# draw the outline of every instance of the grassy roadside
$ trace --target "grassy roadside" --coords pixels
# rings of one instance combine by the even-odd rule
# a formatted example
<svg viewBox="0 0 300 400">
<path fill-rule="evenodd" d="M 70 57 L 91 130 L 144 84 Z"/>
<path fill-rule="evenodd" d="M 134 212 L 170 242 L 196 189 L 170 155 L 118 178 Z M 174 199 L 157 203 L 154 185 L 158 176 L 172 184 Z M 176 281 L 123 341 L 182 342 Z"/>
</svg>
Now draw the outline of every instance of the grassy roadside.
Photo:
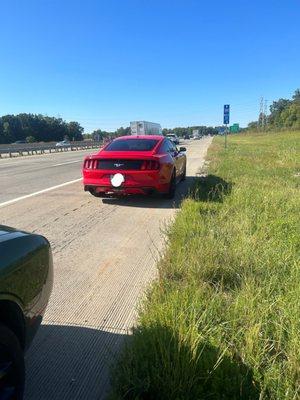
<svg viewBox="0 0 300 400">
<path fill-rule="evenodd" d="M 159 266 L 160 277 L 149 292 L 139 314 L 139 324 L 121 357 L 113 377 L 113 399 L 172 399 L 176 400 L 217 399 L 300 399 L 300 321 L 299 210 L 300 206 L 299 187 L 299 175 L 300 134 L 296 132 L 284 133 L 238 135 L 229 137 L 229 149 L 224 151 L 222 138 L 215 138 L 208 155 L 210 162 L 208 176 L 198 181 L 193 195 L 184 202 L 182 209 L 168 233 L 169 245 L 167 252 Z"/>
</svg>

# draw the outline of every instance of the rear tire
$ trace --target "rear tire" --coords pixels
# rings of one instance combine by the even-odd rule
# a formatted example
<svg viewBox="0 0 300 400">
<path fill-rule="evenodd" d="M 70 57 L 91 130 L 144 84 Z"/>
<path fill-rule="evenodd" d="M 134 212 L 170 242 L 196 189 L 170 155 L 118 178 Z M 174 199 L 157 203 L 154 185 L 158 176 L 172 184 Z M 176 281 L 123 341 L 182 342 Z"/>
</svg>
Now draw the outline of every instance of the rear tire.
<svg viewBox="0 0 300 400">
<path fill-rule="evenodd" d="M 175 195 L 176 189 L 176 172 L 174 169 L 170 183 L 169 191 L 165 194 L 165 198 L 168 199 L 173 199 Z"/>
<path fill-rule="evenodd" d="M 23 396 L 25 379 L 25 373 L 24 354 L 20 345 L 19 341 L 14 333 L 4 325 L 0 324 L 0 399 L 4 398 L 7 399 L 22 400 Z"/>
</svg>

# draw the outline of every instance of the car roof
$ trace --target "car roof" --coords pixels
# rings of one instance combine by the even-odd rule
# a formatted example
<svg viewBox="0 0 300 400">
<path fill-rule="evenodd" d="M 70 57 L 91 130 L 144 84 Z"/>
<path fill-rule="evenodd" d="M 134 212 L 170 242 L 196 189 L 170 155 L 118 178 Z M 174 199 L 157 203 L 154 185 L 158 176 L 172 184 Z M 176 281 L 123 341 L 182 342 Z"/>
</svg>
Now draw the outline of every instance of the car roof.
<svg viewBox="0 0 300 400">
<path fill-rule="evenodd" d="M 118 140 L 123 139 L 121 140 L 127 139 L 125 140 L 138 139 L 148 139 L 161 140 L 165 137 L 162 135 L 130 135 L 126 136 L 122 136 L 115 139 L 113 140 Z"/>
</svg>

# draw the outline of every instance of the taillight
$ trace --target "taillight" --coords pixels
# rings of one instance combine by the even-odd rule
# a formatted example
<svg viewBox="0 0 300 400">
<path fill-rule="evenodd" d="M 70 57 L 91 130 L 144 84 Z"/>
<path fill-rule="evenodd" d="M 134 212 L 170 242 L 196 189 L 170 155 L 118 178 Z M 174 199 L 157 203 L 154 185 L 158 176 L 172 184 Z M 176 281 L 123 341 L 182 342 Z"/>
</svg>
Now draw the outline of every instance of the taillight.
<svg viewBox="0 0 300 400">
<path fill-rule="evenodd" d="M 87 169 L 96 169 L 97 167 L 98 160 L 96 159 L 86 159 L 84 163 L 84 168 Z"/>
<path fill-rule="evenodd" d="M 145 160 L 142 162 L 141 169 L 142 170 L 158 170 L 160 165 L 158 161 L 154 160 Z"/>
</svg>

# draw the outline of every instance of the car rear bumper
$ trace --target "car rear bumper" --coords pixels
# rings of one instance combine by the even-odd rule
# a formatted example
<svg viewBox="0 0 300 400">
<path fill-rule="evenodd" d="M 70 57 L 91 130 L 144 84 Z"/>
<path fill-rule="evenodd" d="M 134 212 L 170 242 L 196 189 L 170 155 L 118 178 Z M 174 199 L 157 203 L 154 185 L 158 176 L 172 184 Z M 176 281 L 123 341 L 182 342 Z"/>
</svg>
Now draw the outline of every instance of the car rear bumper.
<svg viewBox="0 0 300 400">
<path fill-rule="evenodd" d="M 83 176 L 84 191 L 90 191 L 92 190 L 98 193 L 109 194 L 127 195 L 132 194 L 149 194 L 154 192 L 161 193 L 167 193 L 169 188 L 169 183 L 166 177 L 162 176 L 159 171 L 147 171 L 147 173 L 139 171 L 125 172 L 119 171 L 124 175 L 125 181 L 120 187 L 114 187 L 111 182 L 111 176 L 115 174 L 117 171 L 112 172 L 84 171 Z"/>
<path fill-rule="evenodd" d="M 84 188 L 85 191 L 94 191 L 97 193 L 99 193 L 107 195 L 138 195 L 136 194 L 148 195 L 154 193 L 165 193 L 152 187 L 124 187 L 116 188 L 109 186 L 103 186 L 85 185 Z"/>
</svg>

